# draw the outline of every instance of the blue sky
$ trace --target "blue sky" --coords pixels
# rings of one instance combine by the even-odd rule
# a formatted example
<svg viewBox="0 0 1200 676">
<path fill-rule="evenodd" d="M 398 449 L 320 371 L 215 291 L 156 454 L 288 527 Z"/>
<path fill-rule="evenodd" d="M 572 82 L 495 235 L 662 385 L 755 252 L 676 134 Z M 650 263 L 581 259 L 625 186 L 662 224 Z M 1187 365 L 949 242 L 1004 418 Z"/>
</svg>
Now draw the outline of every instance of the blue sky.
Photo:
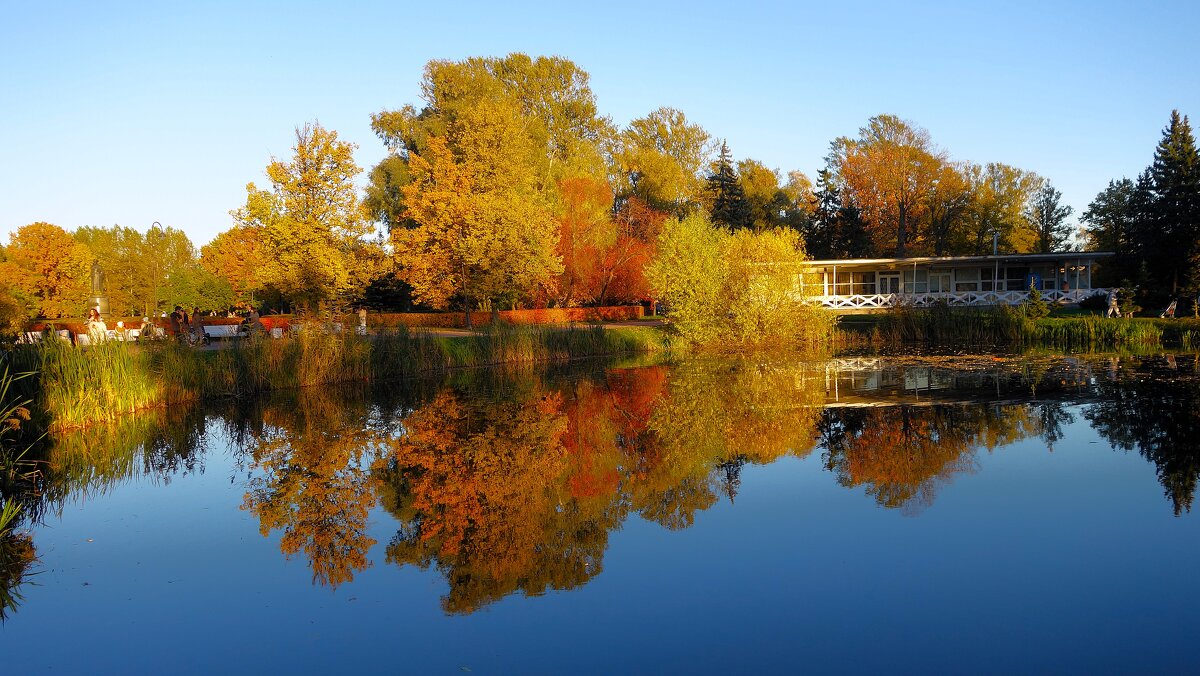
<svg viewBox="0 0 1200 676">
<path fill-rule="evenodd" d="M 39 219 L 66 227 L 119 224 L 144 230 L 154 221 L 184 229 L 199 246 L 232 224 L 227 212 L 243 204 L 247 181 L 264 182 L 263 169 L 272 156 L 288 156 L 295 126 L 315 119 L 358 145 L 357 161 L 366 170 L 385 154 L 369 127 L 370 113 L 418 102 L 418 84 L 426 61 L 513 52 L 566 56 L 590 73 L 600 110 L 621 124 L 668 104 L 728 143 L 736 158 L 752 157 L 780 170 L 800 169 L 814 177 L 832 138 L 855 133 L 872 114 L 893 113 L 923 126 L 954 159 L 1012 164 L 1050 178 L 1079 213 L 1112 177 L 1134 176 L 1147 165 L 1172 108 L 1200 119 L 1199 47 L 1200 3 L 883 3 L 652 3 L 388 2 L 370 3 L 78 3 L 9 1 L 0 24 L 0 128 L 5 135 L 0 177 L 0 236 Z"/>
</svg>

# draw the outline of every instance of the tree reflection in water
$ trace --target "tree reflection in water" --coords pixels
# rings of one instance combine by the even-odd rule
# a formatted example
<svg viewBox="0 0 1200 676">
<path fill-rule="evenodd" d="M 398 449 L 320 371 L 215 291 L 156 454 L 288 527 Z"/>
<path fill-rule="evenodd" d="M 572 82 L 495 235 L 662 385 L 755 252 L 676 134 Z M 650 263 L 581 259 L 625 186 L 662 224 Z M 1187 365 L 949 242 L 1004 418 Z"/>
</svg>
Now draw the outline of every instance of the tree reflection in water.
<svg viewBox="0 0 1200 676">
<path fill-rule="evenodd" d="M 289 558 L 303 551 L 312 570 L 313 582 L 335 586 L 352 580 L 355 574 L 370 566 L 366 551 L 377 542 L 366 534 L 368 514 L 375 505 L 379 481 L 368 469 L 380 456 L 388 435 L 386 427 L 372 424 L 364 396 L 333 398 L 322 388 L 306 388 L 294 393 L 294 400 L 287 400 L 264 409 L 262 433 L 251 434 L 252 475 L 242 507 L 258 517 L 262 536 L 281 529 L 280 550 Z"/>
<path fill-rule="evenodd" d="M 1128 451 L 1134 449 L 1155 466 L 1158 479 L 1177 516 L 1190 511 L 1200 473 L 1200 381 L 1197 377 L 1200 361 L 1196 355 L 1173 356 L 1127 362 L 1123 367 L 1114 361 L 1112 365 L 1112 378 L 1100 383 L 1101 395 L 1099 401 L 1086 407 L 1084 415 L 1099 434 L 1115 447 Z"/>
<path fill-rule="evenodd" d="M 827 409 L 819 425 L 827 468 L 834 472 L 842 485 L 849 487 L 866 486 L 866 492 L 882 506 L 903 509 L 912 514 L 931 505 L 939 486 L 949 482 L 956 474 L 974 471 L 977 466 L 975 455 L 979 449 L 991 450 L 1033 436 L 1061 435 L 1061 424 L 1070 417 L 1059 405 L 1047 404 L 1016 405 L 975 405 L 903 406 L 880 408 Z"/>
<path fill-rule="evenodd" d="M 954 403 L 951 389 L 939 390 L 943 403 L 912 402 L 910 394 L 855 391 L 855 407 L 826 408 L 827 366 L 775 361 L 691 361 L 667 366 L 538 372 L 477 371 L 457 374 L 448 382 L 409 381 L 370 391 L 311 388 L 221 408 L 173 410 L 130 418 L 121 424 L 55 440 L 41 455 L 46 474 L 26 513 L 36 522 L 46 510 L 140 475 L 165 480 L 203 468 L 204 429 L 219 426 L 242 453 L 248 474 L 243 507 L 257 517 L 262 535 L 279 532 L 283 555 L 305 557 L 315 583 L 337 587 L 371 565 L 368 516 L 380 504 L 401 524 L 385 549 L 387 563 L 438 569 L 450 586 L 442 604 L 448 612 L 467 613 L 515 592 L 531 595 L 580 586 L 602 571 L 609 534 L 634 515 L 672 529 L 686 528 L 719 500 L 736 500 L 744 468 L 789 456 L 805 458 L 819 447 L 823 464 L 844 487 L 861 488 L 881 506 L 915 513 L 931 505 L 940 486 L 978 467 L 980 454 L 1024 439 L 1041 438 L 1051 452 L 1076 419 L 1069 406 L 1054 398 L 1082 398 L 1084 418 L 1115 447 L 1138 451 L 1153 464 L 1177 515 L 1190 509 L 1200 471 L 1200 406 L 1194 356 L 1109 364 L 1097 381 L 1039 366 L 1015 374 L 954 376 L 969 386 L 967 398 L 1000 391 L 994 383 L 1014 381 L 1027 400 L 1007 403 Z M 34 548 L 13 549 L 11 562 L 27 561 Z M 1080 371 L 1080 362 L 1072 359 L 1066 371 Z"/>
</svg>

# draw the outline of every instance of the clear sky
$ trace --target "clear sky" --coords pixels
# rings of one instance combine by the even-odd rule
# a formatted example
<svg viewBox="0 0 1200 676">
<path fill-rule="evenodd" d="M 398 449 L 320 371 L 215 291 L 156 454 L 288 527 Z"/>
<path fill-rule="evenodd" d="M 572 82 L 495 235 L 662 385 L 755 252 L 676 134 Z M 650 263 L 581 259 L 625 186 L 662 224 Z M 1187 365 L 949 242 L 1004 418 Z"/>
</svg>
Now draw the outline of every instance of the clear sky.
<svg viewBox="0 0 1200 676">
<path fill-rule="evenodd" d="M 1147 165 L 1173 107 L 1200 122 L 1200 2 L 974 2 L 666 3 L 649 2 L 288 2 L 112 3 L 3 0 L 0 16 L 0 236 L 39 219 L 66 227 L 119 224 L 144 230 L 154 221 L 184 229 L 199 246 L 232 224 L 227 212 L 243 204 L 247 181 L 264 182 L 263 169 L 272 156 L 288 157 L 295 126 L 315 119 L 358 145 L 357 162 L 367 170 L 386 152 L 369 128 L 369 114 L 418 101 L 418 83 L 427 60 L 513 53 L 566 56 L 590 73 L 600 110 L 621 125 L 662 105 L 674 106 L 729 145 L 736 159 L 751 157 L 782 170 L 800 169 L 814 177 L 832 138 L 853 135 L 873 114 L 893 113 L 924 127 L 954 159 L 1005 162 L 1049 177 L 1079 214 L 1112 177 L 1134 176 Z"/>
</svg>

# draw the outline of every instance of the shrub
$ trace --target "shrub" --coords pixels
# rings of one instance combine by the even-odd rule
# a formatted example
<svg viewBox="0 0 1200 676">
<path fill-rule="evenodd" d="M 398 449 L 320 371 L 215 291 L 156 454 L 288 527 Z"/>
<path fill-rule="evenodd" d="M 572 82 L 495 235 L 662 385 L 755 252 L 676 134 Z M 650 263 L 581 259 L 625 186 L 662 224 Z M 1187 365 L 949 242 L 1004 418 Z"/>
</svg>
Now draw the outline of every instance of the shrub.
<svg viewBox="0 0 1200 676">
<path fill-rule="evenodd" d="M 806 259 L 801 237 L 793 230 L 781 230 L 753 233 L 744 230 L 731 233 L 714 226 L 704 216 L 692 215 L 682 220 L 672 219 L 665 224 L 658 243 L 658 252 L 646 271 L 647 279 L 667 306 L 670 324 L 687 343 L 702 346 L 777 343 L 814 345 L 827 343 L 833 331 L 834 319 L 832 314 L 804 303 L 796 283 L 801 261 Z"/>
</svg>

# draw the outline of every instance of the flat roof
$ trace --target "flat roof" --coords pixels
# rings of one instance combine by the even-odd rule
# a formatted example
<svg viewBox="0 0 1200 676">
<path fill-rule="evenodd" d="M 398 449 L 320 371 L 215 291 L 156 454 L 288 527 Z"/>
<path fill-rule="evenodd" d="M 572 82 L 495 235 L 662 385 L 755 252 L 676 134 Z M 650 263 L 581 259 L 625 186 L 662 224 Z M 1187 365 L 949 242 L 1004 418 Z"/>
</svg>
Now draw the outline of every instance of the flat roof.
<svg viewBox="0 0 1200 676">
<path fill-rule="evenodd" d="M 1022 263 L 1070 260 L 1092 260 L 1115 256 L 1114 252 L 1102 252 L 1063 252 L 964 256 L 857 259 L 836 259 L 804 261 L 803 265 L 813 267 L 842 266 L 912 265 L 917 264 L 946 265 L 980 263 L 1007 263 L 1011 262 Z"/>
</svg>

